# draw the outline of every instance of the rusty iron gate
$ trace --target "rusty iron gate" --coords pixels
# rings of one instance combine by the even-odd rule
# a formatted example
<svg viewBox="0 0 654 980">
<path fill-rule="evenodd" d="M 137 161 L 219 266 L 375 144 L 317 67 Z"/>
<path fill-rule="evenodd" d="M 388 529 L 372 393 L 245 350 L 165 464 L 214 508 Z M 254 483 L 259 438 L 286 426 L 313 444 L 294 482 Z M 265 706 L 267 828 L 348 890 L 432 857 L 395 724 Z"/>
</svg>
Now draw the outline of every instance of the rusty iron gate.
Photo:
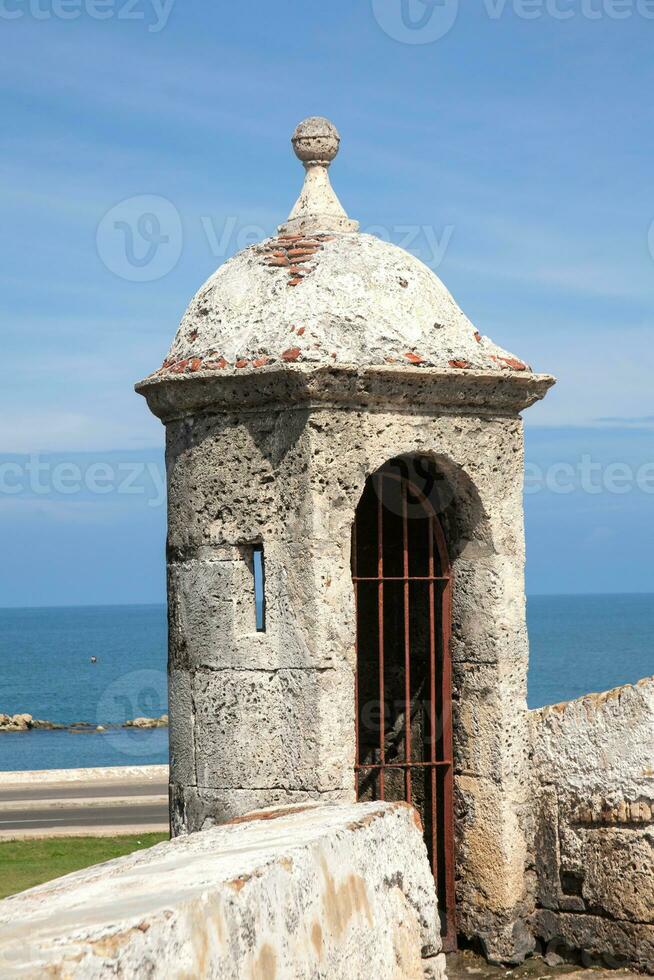
<svg viewBox="0 0 654 980">
<path fill-rule="evenodd" d="M 408 469 L 393 462 L 368 479 L 355 516 L 352 546 L 352 568 L 357 614 L 356 739 L 355 787 L 358 800 L 402 800 L 412 803 L 421 815 L 426 843 L 436 883 L 444 947 L 447 952 L 456 949 L 450 636 L 451 620 L 451 576 L 444 534 L 434 505 L 409 477 Z"/>
</svg>

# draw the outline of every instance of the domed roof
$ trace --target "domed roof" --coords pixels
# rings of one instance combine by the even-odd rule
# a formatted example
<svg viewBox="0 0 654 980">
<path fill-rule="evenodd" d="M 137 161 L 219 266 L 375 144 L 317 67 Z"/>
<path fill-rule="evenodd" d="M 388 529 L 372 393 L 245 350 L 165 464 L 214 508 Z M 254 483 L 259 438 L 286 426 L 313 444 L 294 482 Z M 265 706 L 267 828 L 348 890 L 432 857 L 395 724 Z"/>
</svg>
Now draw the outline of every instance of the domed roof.
<svg viewBox="0 0 654 980">
<path fill-rule="evenodd" d="M 286 224 L 280 227 L 278 235 L 245 249 L 221 266 L 200 289 L 187 309 L 163 366 L 154 376 L 223 372 L 259 371 L 270 365 L 362 367 L 391 364 L 449 371 L 530 372 L 528 365 L 479 334 L 433 271 L 408 252 L 374 236 L 358 232 L 358 223 L 348 218 L 330 184 L 327 169 L 338 151 L 340 139 L 334 125 L 317 116 L 300 123 L 293 136 L 292 143 L 307 172 L 302 192 Z"/>
<path fill-rule="evenodd" d="M 309 236 L 280 236 L 249 247 L 221 266 L 199 290 L 184 316 L 165 365 L 171 371 L 260 367 L 273 362 L 287 363 L 369 365 L 391 363 L 445 368 L 497 370 L 508 369 L 526 370 L 526 365 L 479 334 L 436 275 L 414 256 L 369 234 L 318 232 Z"/>
</svg>

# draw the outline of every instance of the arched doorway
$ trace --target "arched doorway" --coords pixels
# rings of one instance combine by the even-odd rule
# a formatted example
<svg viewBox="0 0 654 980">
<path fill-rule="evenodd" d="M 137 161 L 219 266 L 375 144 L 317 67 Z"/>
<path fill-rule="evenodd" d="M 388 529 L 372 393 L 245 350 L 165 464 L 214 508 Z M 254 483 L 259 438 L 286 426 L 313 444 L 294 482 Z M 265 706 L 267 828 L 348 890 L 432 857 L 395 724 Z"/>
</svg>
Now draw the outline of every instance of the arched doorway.
<svg viewBox="0 0 654 980">
<path fill-rule="evenodd" d="M 456 949 L 454 877 L 453 792 L 450 633 L 451 621 L 451 576 L 444 532 L 439 517 L 441 510 L 438 473 L 427 457 L 401 457 L 387 464 L 369 478 L 356 511 L 352 544 L 352 571 L 356 603 L 357 630 L 356 725 L 356 788 L 358 800 L 408 801 L 416 807 L 422 819 L 426 843 L 436 883 L 445 950 Z"/>
</svg>

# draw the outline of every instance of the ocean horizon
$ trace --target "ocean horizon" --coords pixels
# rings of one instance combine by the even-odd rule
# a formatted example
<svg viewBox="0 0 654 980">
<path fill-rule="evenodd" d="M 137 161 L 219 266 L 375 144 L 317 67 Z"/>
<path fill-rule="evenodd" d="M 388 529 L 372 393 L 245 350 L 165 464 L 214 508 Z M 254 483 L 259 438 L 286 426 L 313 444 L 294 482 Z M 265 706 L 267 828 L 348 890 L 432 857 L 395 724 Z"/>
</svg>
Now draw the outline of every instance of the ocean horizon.
<svg viewBox="0 0 654 980">
<path fill-rule="evenodd" d="M 167 711 L 167 621 L 165 604 L 150 604 L 0 608 L 0 713 L 27 712 L 36 718 L 60 724 L 119 725 L 138 716 L 158 716 Z M 654 674 L 654 593 L 616 593 L 604 594 L 529 595 L 526 605 L 530 644 L 528 703 L 531 709 L 605 690 Z M 164 763 L 168 762 L 168 730 L 137 731 L 115 728 L 103 732 L 39 731 L 0 734 L 0 767 L 2 771 Z"/>
</svg>

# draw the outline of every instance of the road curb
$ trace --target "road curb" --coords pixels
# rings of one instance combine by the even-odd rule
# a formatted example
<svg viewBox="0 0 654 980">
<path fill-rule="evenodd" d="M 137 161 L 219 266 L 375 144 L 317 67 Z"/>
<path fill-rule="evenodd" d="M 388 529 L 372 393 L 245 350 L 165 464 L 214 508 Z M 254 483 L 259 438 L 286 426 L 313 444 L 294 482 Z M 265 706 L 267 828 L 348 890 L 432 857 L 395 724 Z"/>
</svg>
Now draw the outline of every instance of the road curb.
<svg viewBox="0 0 654 980">
<path fill-rule="evenodd" d="M 13 841 L 30 840 L 43 840 L 55 837 L 59 838 L 80 837 L 88 838 L 105 837 L 120 837 L 151 833 L 168 833 L 170 825 L 166 822 L 162 823 L 126 825 L 86 828 L 75 827 L 61 828 L 55 828 L 45 831 L 41 829 L 18 831 L 0 831 L 0 844 Z"/>
<path fill-rule="evenodd" d="M 82 769 L 62 769 L 27 771 L 0 771 L 0 786 L 48 783 L 102 782 L 155 781 L 168 781 L 169 775 L 169 765 L 154 765 L 152 766 L 126 766 L 102 767 Z"/>
</svg>

